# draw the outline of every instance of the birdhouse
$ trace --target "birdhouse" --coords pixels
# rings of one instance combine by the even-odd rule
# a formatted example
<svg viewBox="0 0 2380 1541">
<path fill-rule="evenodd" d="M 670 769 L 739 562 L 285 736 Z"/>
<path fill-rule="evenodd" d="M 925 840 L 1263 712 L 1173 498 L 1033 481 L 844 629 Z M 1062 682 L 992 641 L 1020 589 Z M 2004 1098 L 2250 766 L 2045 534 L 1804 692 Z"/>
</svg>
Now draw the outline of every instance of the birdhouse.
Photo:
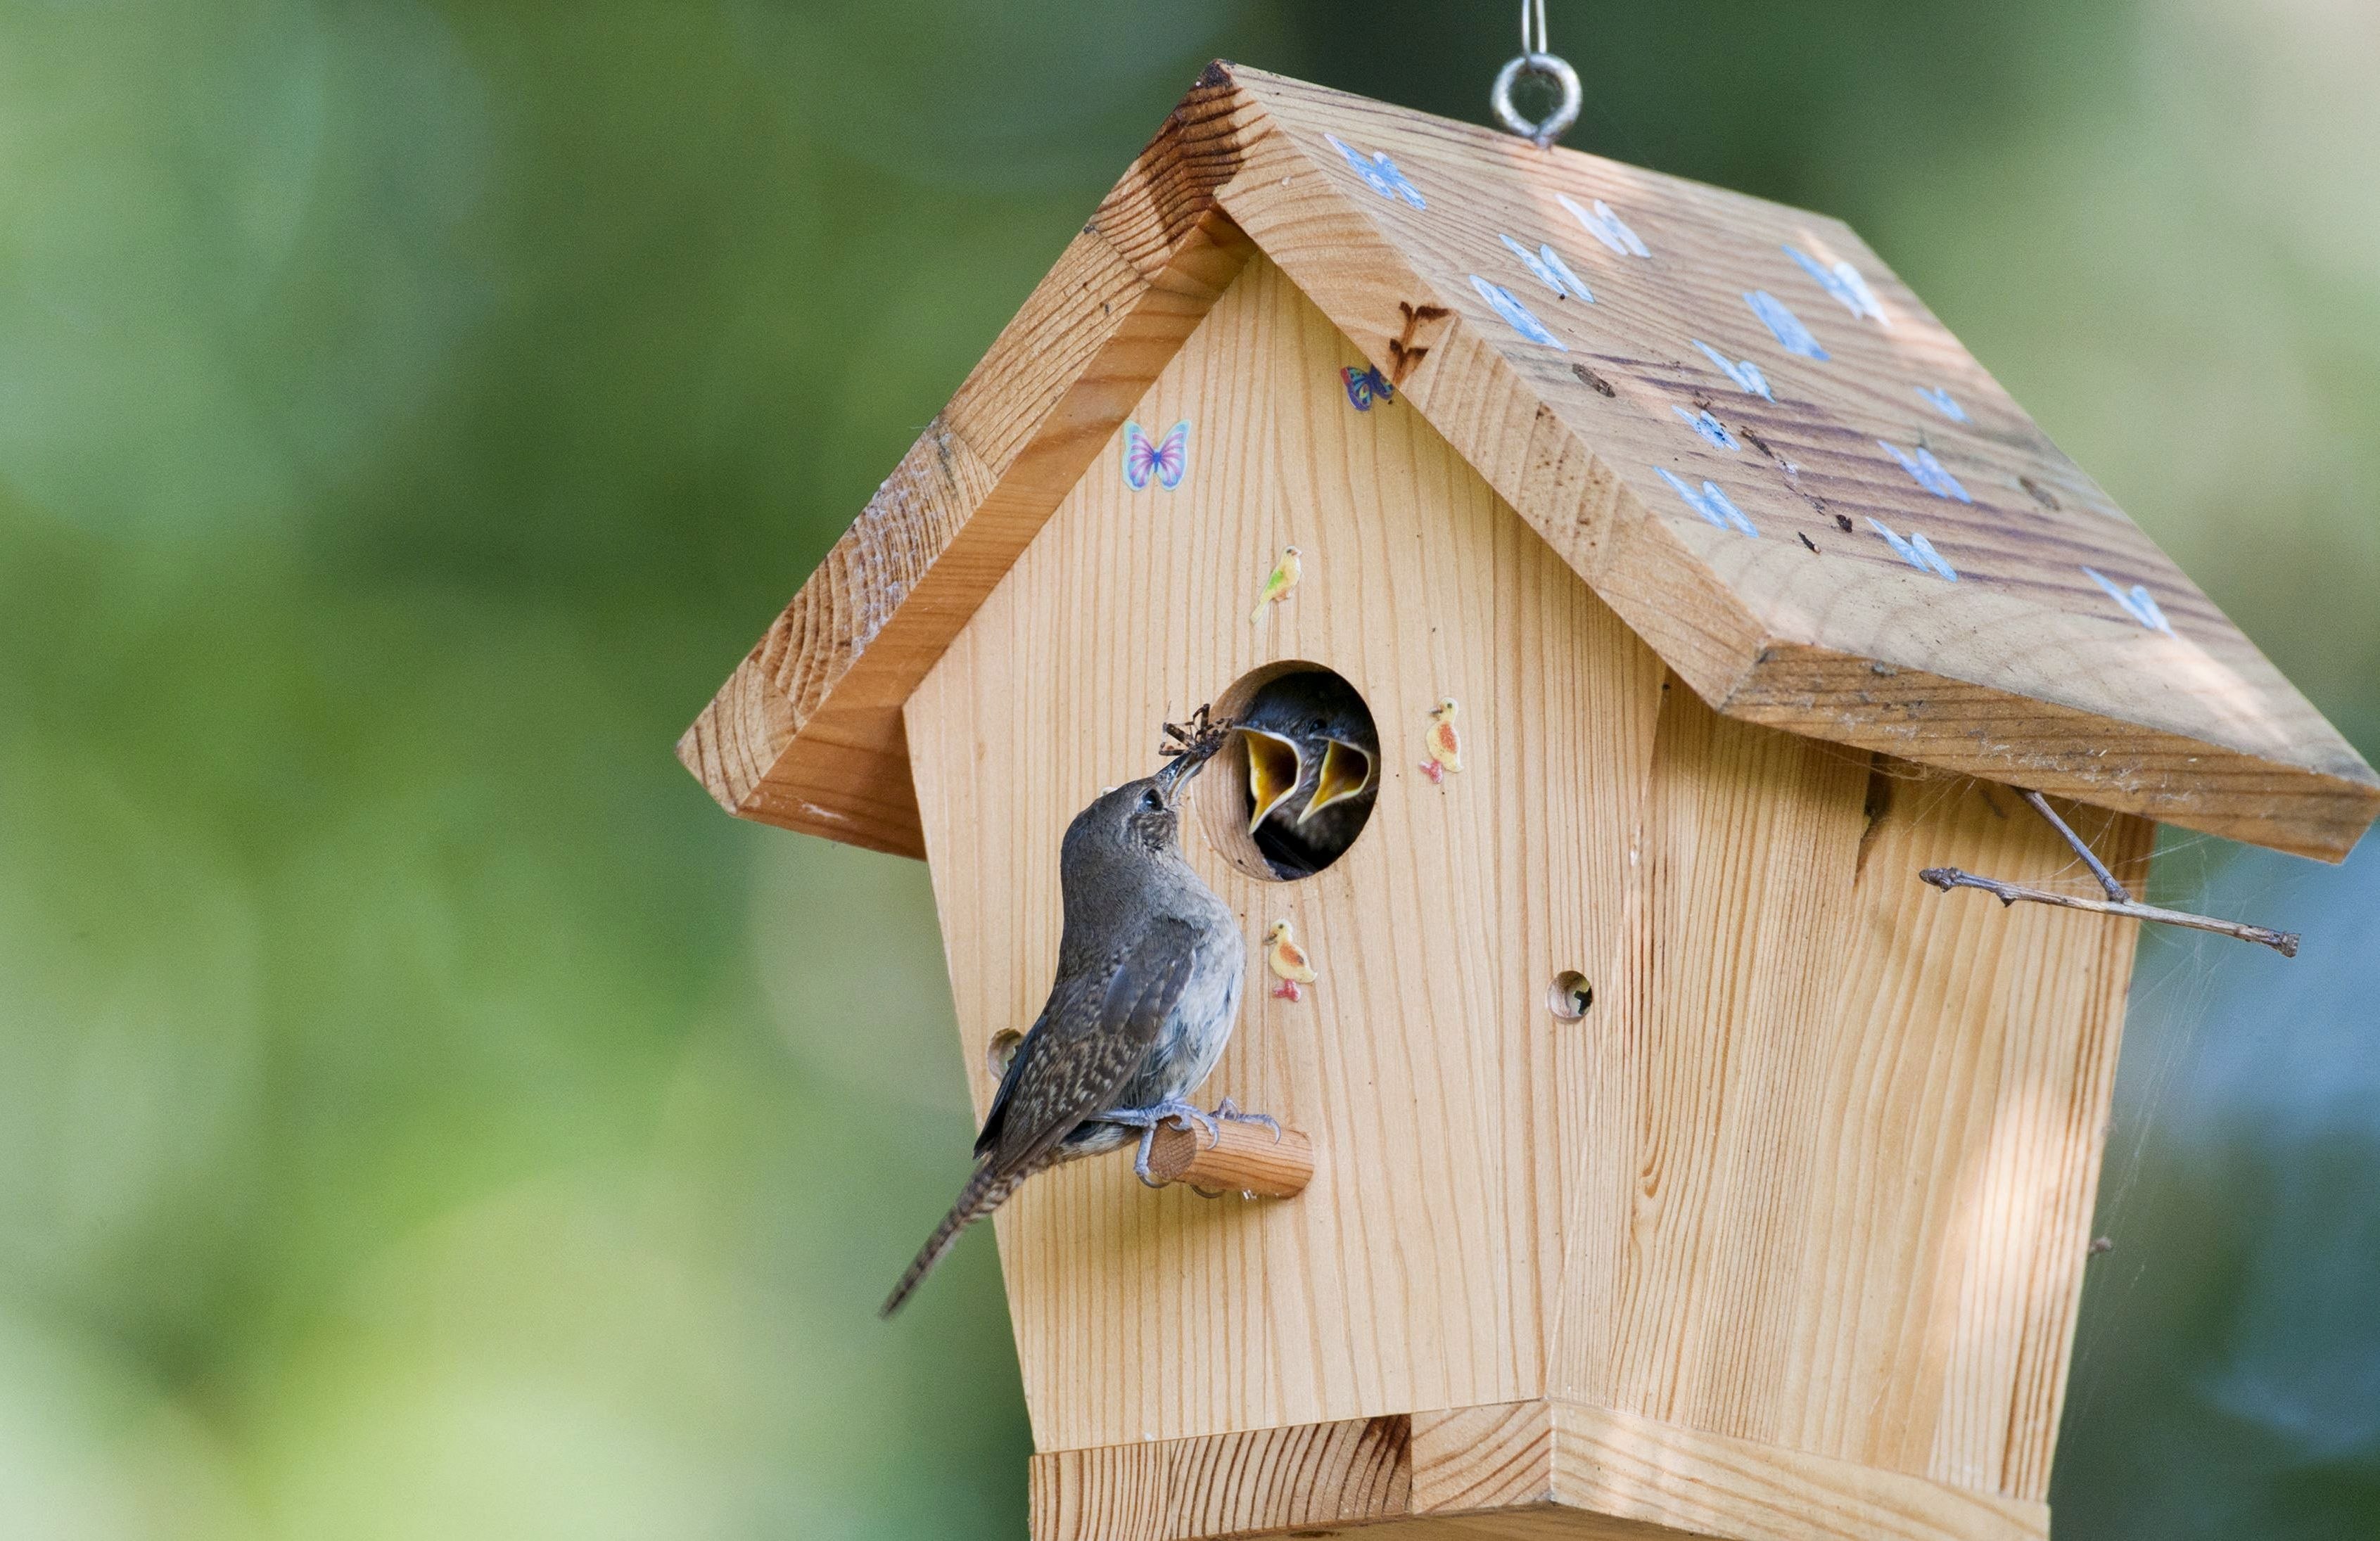
<svg viewBox="0 0 2380 1541">
<path fill-rule="evenodd" d="M 1147 1190 L 1122 1156 L 1077 1161 L 1025 1185 L 996 1221 L 1033 1437 L 1032 1528 L 1038 1541 L 1275 1535 L 1990 1538 L 2041 1536 L 2138 920 L 1933 890 L 1918 873 L 1949 867 L 2038 887 L 2090 879 L 2023 794 L 2041 794 L 2135 891 L 2159 822 L 2335 861 L 2380 810 L 2374 771 L 1850 229 L 1833 219 L 1235 67 L 1211 66 L 679 746 L 687 766 L 735 814 L 929 863 L 977 1110 L 1048 989 L 1060 940 L 1059 837 L 1100 790 L 1153 770 L 1160 724 L 1306 674 L 1360 699 L 1378 745 L 1362 828 L 1310 871 L 1289 875 L 1249 837 L 1259 753 L 1224 753 L 1184 794 L 1186 857 L 1245 924 L 1251 971 L 1236 1036 L 1204 1090 L 1274 1114 L 1311 1143 L 1312 1180 L 1291 1199 Z M 1266 937 L 1289 920 L 1315 978 L 1292 991 L 1266 972 Z"/>
</svg>

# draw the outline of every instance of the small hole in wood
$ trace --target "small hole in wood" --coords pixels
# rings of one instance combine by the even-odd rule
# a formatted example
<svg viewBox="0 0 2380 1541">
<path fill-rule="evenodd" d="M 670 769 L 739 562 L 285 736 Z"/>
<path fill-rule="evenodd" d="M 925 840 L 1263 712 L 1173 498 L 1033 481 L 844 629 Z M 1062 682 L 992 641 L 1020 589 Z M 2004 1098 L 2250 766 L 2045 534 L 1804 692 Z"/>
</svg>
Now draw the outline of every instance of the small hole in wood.
<svg viewBox="0 0 2380 1541">
<path fill-rule="evenodd" d="M 1004 1029 L 993 1035 L 987 1048 L 985 1063 L 989 1074 L 997 1083 L 1004 1078 L 1023 1037 L 1019 1030 Z"/>
<path fill-rule="evenodd" d="M 1556 1018 L 1564 1021 L 1576 1021 L 1582 1019 L 1593 1003 L 1594 994 L 1592 987 L 1582 974 L 1574 970 L 1565 970 L 1556 975 L 1548 989 L 1547 1000 L 1548 1009 Z"/>
<path fill-rule="evenodd" d="M 1243 723 L 1193 786 L 1198 819 L 1208 843 L 1239 871 L 1269 881 L 1294 880 L 1322 871 L 1346 853 L 1369 821 L 1384 768 L 1378 733 L 1369 707 L 1353 685 L 1333 670 L 1305 661 L 1281 661 L 1247 673 L 1215 699 L 1213 713 Z"/>
</svg>

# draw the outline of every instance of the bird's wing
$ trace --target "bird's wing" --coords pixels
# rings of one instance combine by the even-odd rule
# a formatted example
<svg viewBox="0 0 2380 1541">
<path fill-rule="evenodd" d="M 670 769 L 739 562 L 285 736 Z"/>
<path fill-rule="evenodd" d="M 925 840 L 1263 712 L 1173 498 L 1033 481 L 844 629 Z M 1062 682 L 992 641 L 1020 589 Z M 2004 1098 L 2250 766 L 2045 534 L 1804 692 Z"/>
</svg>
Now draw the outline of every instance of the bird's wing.
<svg viewBox="0 0 2380 1541">
<path fill-rule="evenodd" d="M 1047 1006 L 1012 1054 L 974 1147 L 974 1154 L 979 1160 L 997 1145 L 1013 1095 L 1024 1070 L 1043 1037 L 1042 1027 L 1050 1016 Z"/>
<path fill-rule="evenodd" d="M 1080 980 L 1053 996 L 1041 1021 L 1021 1047 L 998 1106 L 1000 1125 L 988 1150 L 987 1171 L 1027 1171 L 1042 1156 L 1092 1116 L 1114 1106 L 1114 1098 L 1145 1062 L 1191 977 L 1197 933 L 1188 922 L 1170 916 L 1154 922 L 1131 948 L 1119 953 L 1105 977 Z"/>
</svg>

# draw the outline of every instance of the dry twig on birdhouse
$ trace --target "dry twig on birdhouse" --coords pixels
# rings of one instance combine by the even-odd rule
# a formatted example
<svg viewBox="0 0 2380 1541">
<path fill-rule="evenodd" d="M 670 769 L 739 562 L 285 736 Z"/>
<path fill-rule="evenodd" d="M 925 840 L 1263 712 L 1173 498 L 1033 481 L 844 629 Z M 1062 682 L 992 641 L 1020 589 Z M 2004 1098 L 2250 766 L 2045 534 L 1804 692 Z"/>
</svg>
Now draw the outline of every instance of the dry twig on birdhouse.
<svg viewBox="0 0 2380 1541">
<path fill-rule="evenodd" d="M 2287 956 L 2295 957 L 2301 941 L 2299 934 L 2154 906 L 2137 902 L 2039 793 L 2027 790 L 2022 795 L 2060 834 L 2096 878 L 2108 897 L 2099 900 L 2036 889 L 1975 875 L 1956 868 L 1924 868 L 1919 874 L 1920 880 L 1947 892 L 1956 888 L 1973 888 L 1995 895 L 2006 905 L 2023 901 L 2129 917 L 2216 933 L 2268 946 Z"/>
</svg>

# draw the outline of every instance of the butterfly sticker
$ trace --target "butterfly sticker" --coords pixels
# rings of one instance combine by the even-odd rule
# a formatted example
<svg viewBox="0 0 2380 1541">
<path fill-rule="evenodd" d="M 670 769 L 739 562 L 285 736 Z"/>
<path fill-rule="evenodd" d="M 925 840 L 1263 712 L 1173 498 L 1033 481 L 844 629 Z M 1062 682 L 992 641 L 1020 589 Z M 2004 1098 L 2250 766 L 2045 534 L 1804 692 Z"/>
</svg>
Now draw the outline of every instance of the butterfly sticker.
<svg viewBox="0 0 2380 1541">
<path fill-rule="evenodd" d="M 1403 175 L 1386 152 L 1378 151 L 1367 156 L 1327 131 L 1324 138 L 1378 195 L 1390 199 L 1401 199 L 1415 210 L 1426 210 L 1427 206 L 1422 195 Z"/>
<path fill-rule="evenodd" d="M 1788 351 L 1817 360 L 1827 360 L 1831 357 L 1796 315 L 1785 304 L 1765 290 L 1746 292 L 1743 297 L 1747 304 Z"/>
<path fill-rule="evenodd" d="M 2086 565 L 2081 569 L 2117 602 L 2130 617 L 2147 628 L 2173 637 L 2176 634 L 2145 585 L 2133 585 L 2128 590 L 2100 572 Z"/>
<path fill-rule="evenodd" d="M 1359 412 L 1368 411 L 1376 400 L 1382 402 L 1393 402 L 1395 398 L 1392 386 L 1377 368 L 1368 366 L 1364 368 L 1343 367 L 1339 371 L 1351 405 Z"/>
<path fill-rule="evenodd" d="M 1950 582 L 1959 582 L 1959 574 L 1933 547 L 1925 535 L 1913 531 L 1906 540 L 1874 517 L 1869 516 L 1867 522 L 1909 565 L 1932 573 Z"/>
<path fill-rule="evenodd" d="M 1656 467 L 1657 474 L 1696 513 L 1716 528 L 1734 530 L 1748 538 L 1757 539 L 1758 529 L 1732 503 L 1715 482 L 1705 480 L 1699 492 L 1667 468 Z"/>
<path fill-rule="evenodd" d="M 1774 402 L 1775 398 L 1764 373 L 1755 362 L 1749 359 L 1734 360 L 1696 338 L 1693 344 L 1725 375 L 1743 392 Z"/>
<path fill-rule="evenodd" d="M 1508 234 L 1499 237 L 1531 273 L 1560 297 L 1574 297 L 1585 303 L 1594 304 L 1594 296 L 1549 244 L 1541 244 L 1535 253 Z"/>
<path fill-rule="evenodd" d="M 1830 270 L 1790 243 L 1781 249 L 1831 296 L 1843 305 L 1854 318 L 1869 317 L 1888 327 L 1889 322 L 1879 302 L 1860 272 L 1850 261 L 1837 261 Z"/>
<path fill-rule="evenodd" d="M 1123 454 L 1123 476 L 1127 486 L 1134 491 L 1146 490 L 1153 479 L 1163 491 L 1172 491 L 1179 487 L 1186 469 L 1188 421 L 1178 421 L 1160 442 L 1152 442 L 1137 421 L 1126 422 Z"/>
<path fill-rule="evenodd" d="M 1972 504 L 1973 499 L 1930 450 L 1920 444 L 1913 455 L 1888 441 L 1878 440 L 1879 445 L 1888 452 L 1921 487 L 1937 497 Z"/>
<path fill-rule="evenodd" d="M 1950 420 L 1962 423 L 1969 421 L 1969 415 L 1947 390 L 1937 387 L 1915 387 L 1915 394 Z"/>
<path fill-rule="evenodd" d="M 1557 337 L 1509 291 L 1473 273 L 1469 278 L 1475 291 L 1518 333 L 1527 340 L 1567 352 L 1567 346 Z"/>
<path fill-rule="evenodd" d="M 1595 200 L 1591 212 L 1563 193 L 1557 193 L 1557 199 L 1590 234 L 1617 255 L 1649 259 L 1648 249 L 1632 228 L 1600 199 Z"/>
<path fill-rule="evenodd" d="M 1690 412 L 1685 406 L 1673 405 L 1673 411 L 1705 440 L 1717 447 L 1731 452 L 1741 452 L 1742 445 L 1718 420 L 1706 410 Z"/>
</svg>

